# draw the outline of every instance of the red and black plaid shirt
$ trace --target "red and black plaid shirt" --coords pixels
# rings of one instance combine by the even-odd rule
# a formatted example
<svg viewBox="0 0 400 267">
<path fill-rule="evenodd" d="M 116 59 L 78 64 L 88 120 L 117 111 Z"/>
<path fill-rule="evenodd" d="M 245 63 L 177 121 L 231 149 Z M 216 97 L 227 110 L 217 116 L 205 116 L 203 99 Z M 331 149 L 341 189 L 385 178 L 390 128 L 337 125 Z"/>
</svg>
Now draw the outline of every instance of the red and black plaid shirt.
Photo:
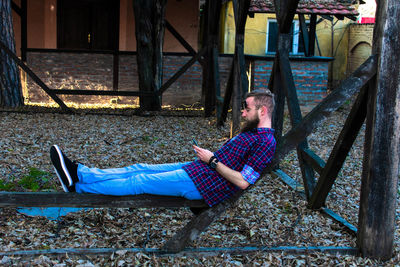
<svg viewBox="0 0 400 267">
<path fill-rule="evenodd" d="M 275 152 L 276 142 L 273 135 L 275 130 L 268 128 L 258 128 L 256 129 L 242 133 L 227 141 L 219 150 L 214 153 L 218 160 L 228 167 L 236 171 L 240 172 L 245 180 L 252 184 L 259 178 L 261 172 L 271 161 Z M 195 161 L 183 167 L 194 183 L 196 187 L 209 206 L 212 206 L 230 197 L 240 189 L 237 186 L 228 181 L 215 170 L 211 169 L 207 164 L 199 160 Z"/>
</svg>

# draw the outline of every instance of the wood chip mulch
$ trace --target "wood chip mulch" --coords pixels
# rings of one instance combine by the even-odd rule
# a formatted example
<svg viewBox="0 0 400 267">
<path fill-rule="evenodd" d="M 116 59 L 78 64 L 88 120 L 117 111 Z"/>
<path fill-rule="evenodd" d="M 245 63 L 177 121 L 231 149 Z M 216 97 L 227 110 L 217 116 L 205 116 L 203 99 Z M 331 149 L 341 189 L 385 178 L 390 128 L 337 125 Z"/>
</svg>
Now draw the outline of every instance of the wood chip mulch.
<svg viewBox="0 0 400 267">
<path fill-rule="evenodd" d="M 214 266 L 220 265 L 233 266 L 251 265 L 310 266 L 328 265 L 333 266 L 373 266 L 377 265 L 400 266 L 400 206 L 398 202 L 397 208 L 394 257 L 385 262 L 352 256 L 317 253 L 294 255 L 283 253 L 260 252 L 240 255 L 227 253 L 214 256 L 199 255 L 180 257 L 168 256 L 162 257 L 149 254 L 125 252 L 123 248 L 158 248 L 176 232 L 188 222 L 192 215 L 189 209 L 128 209 L 108 208 L 87 210 L 69 214 L 55 222 L 42 217 L 27 217 L 10 208 L 0 208 L 0 252 L 27 250 L 71 248 L 121 248 L 118 252 L 111 255 L 64 255 L 6 256 L 0 257 L 0 265 L 15 266 L 130 266 L 140 265 L 157 266 L 163 265 Z M 229 126 L 217 129 L 215 119 L 207 119 L 200 116 L 170 116 L 161 113 L 148 116 L 84 115 L 71 115 L 55 113 L 23 112 L 0 112 L 1 137 L 0 142 L 0 179 L 5 183 L 15 183 L 15 191 L 29 191 L 17 183 L 34 168 L 53 174 L 47 190 L 62 191 L 50 163 L 48 152 L 51 145 L 58 144 L 68 156 L 86 165 L 102 168 L 119 167 L 141 162 L 152 163 L 182 162 L 196 159 L 190 142 L 193 137 L 197 139 L 199 145 L 212 151 L 222 145 L 229 137 Z M 307 209 L 307 202 L 277 179 L 268 175 L 241 198 L 237 206 L 229 210 L 191 245 L 195 248 L 201 247 L 294 246 L 299 247 L 318 246 L 356 247 L 356 237 L 347 231 L 344 227 L 318 212 Z M 364 133 L 362 129 L 328 198 L 326 206 L 357 227 L 362 165 Z M 326 161 L 350 109 L 344 108 L 336 112 L 309 137 L 309 146 Z M 280 167 L 301 185 L 302 178 L 294 151 L 281 162 Z M 285 128 L 289 129 L 287 118 Z"/>
</svg>

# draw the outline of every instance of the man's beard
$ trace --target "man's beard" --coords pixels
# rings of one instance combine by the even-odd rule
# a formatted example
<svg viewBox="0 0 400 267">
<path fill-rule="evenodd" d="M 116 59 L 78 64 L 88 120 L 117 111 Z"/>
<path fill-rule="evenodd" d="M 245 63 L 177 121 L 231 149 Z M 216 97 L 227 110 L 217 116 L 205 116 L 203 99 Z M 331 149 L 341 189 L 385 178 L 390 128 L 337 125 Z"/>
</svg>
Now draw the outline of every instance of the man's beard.
<svg viewBox="0 0 400 267">
<path fill-rule="evenodd" d="M 246 120 L 243 124 L 241 128 L 241 133 L 247 132 L 252 130 L 258 127 L 258 125 L 260 121 L 258 116 L 251 120 Z"/>
</svg>

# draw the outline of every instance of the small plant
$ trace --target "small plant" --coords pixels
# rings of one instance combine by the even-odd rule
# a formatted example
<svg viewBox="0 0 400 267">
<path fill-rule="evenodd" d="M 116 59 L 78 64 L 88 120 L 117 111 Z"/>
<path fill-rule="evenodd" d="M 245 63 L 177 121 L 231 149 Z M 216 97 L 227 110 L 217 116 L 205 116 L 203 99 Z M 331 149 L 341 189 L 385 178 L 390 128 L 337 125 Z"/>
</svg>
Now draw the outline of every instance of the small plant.
<svg viewBox="0 0 400 267">
<path fill-rule="evenodd" d="M 0 181 L 0 191 L 11 191 L 15 189 L 15 184 L 10 182 L 5 182 L 1 180 Z"/>
<path fill-rule="evenodd" d="M 35 192 L 39 191 L 41 189 L 47 189 L 51 188 L 50 180 L 52 176 L 50 173 L 43 171 L 33 167 L 34 168 L 29 168 L 29 174 L 23 177 L 18 183 L 20 185 L 25 188 Z"/>
</svg>

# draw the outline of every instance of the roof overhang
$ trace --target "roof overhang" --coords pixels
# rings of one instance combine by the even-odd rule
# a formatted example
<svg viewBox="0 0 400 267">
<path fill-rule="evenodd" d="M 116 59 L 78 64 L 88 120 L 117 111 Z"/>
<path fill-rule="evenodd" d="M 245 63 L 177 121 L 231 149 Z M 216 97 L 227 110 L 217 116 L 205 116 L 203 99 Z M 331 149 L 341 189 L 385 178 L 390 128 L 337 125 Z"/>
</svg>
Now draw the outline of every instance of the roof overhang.
<svg viewBox="0 0 400 267">
<path fill-rule="evenodd" d="M 341 20 L 346 17 L 352 20 L 357 20 L 358 12 L 351 1 L 341 0 L 343 1 L 323 0 L 300 0 L 296 12 L 298 14 L 315 14 L 323 16 L 334 16 Z M 250 16 L 255 13 L 275 13 L 275 8 L 272 0 L 252 0 L 250 6 L 249 11 Z"/>
</svg>

